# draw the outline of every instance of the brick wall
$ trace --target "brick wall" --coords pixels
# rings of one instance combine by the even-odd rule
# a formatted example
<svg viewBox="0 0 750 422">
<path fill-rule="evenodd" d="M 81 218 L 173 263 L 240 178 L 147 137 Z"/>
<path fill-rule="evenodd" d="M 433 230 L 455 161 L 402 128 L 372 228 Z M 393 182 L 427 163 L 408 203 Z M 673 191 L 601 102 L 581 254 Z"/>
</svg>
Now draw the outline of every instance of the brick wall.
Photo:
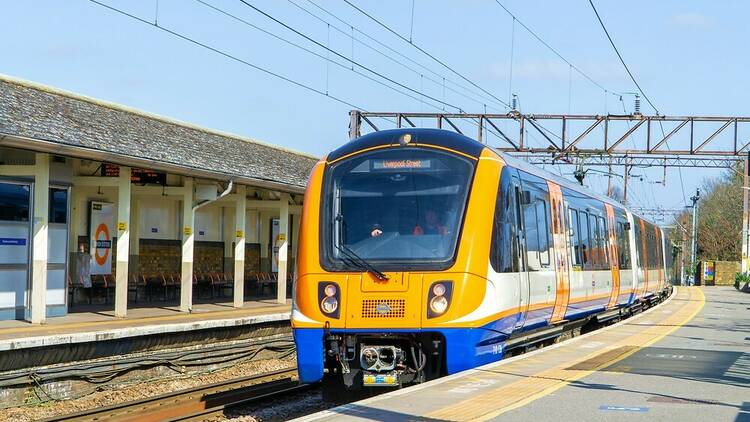
<svg viewBox="0 0 750 422">
<path fill-rule="evenodd" d="M 141 239 L 139 249 L 139 265 L 140 263 L 139 273 L 147 275 L 157 273 L 179 273 L 181 270 L 181 242 L 177 240 Z"/>
<path fill-rule="evenodd" d="M 220 272 L 223 272 L 223 261 L 224 243 L 222 242 L 208 241 L 195 241 L 194 258 L 194 273 L 196 274 Z"/>
<path fill-rule="evenodd" d="M 736 273 L 740 272 L 741 266 L 740 262 L 730 261 L 716 261 L 716 265 L 715 276 L 716 285 L 733 285 L 734 283 Z"/>
<path fill-rule="evenodd" d="M 261 270 L 260 263 L 260 243 L 246 243 L 245 258 L 245 272 L 257 272 Z"/>
</svg>

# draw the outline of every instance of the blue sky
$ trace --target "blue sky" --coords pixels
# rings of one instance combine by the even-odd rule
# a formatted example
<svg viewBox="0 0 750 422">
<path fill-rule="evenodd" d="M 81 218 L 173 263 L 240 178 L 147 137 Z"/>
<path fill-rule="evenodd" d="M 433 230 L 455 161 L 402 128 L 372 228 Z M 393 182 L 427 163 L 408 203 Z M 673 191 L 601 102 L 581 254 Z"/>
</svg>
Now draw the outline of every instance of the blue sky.
<svg viewBox="0 0 750 422">
<path fill-rule="evenodd" d="M 320 156 L 347 141 L 348 106 L 290 84 L 84 0 L 3 2 L 3 24 L 0 28 L 0 72 L 220 130 L 232 132 Z M 616 43 L 646 93 L 665 115 L 748 115 L 746 95 L 749 90 L 747 49 L 749 4 L 738 2 L 659 1 L 613 2 L 595 2 Z M 415 0 L 413 27 L 411 23 L 412 1 L 351 0 L 414 42 L 504 101 L 511 91 L 519 96 L 524 113 L 598 113 L 632 111 L 632 97 L 625 96 L 623 104 L 576 73 L 517 24 L 514 30 L 512 84 L 510 80 L 512 19 L 492 0 L 442 1 Z M 253 63 L 370 110 L 395 111 L 431 111 L 429 100 L 419 101 L 380 86 L 348 70 L 349 63 L 338 58 L 345 68 L 333 65 L 226 16 L 194 0 L 158 0 L 158 24 Z M 408 58 L 393 62 L 336 30 L 352 33 L 351 27 L 318 10 L 307 0 L 252 0 L 252 4 L 337 51 L 434 98 L 479 113 L 488 100 L 470 100 L 450 90 L 468 84 L 354 10 L 342 0 L 315 0 L 319 5 Z M 607 41 L 587 1 L 502 0 L 503 4 L 568 60 L 609 91 L 628 92 L 636 91 Z M 678 171 L 668 170 L 666 185 L 662 185 L 662 168 L 633 171 L 645 177 L 633 179 L 630 192 L 635 205 L 677 207 L 684 203 Z M 324 57 L 328 53 L 295 35 L 236 0 L 202 0 L 266 30 L 304 45 Z M 100 0 L 151 22 L 156 18 L 157 0 Z M 720 175 L 720 170 L 683 169 L 684 190 L 689 197 L 703 179 Z M 596 191 L 606 190 L 606 178 L 592 175 L 586 182 Z M 329 21 L 331 26 L 304 13 L 301 6 Z M 447 89 L 429 79 L 441 81 L 445 76 Z M 359 32 L 354 33 L 357 40 L 368 40 Z M 499 104 L 487 111 L 503 111 Z M 644 102 L 643 113 L 652 112 Z"/>
</svg>

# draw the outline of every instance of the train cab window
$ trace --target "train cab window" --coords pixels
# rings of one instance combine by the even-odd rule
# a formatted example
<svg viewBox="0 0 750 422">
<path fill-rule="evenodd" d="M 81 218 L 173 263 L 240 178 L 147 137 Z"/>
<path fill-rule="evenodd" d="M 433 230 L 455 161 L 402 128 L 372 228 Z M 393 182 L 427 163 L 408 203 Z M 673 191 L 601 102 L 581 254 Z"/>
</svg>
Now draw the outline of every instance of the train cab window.
<svg viewBox="0 0 750 422">
<path fill-rule="evenodd" d="M 333 164 L 327 171 L 325 178 L 325 208 L 321 214 L 321 226 L 323 233 L 321 252 L 326 269 L 346 270 L 362 268 L 351 255 L 367 261 L 380 270 L 400 270 L 404 268 L 442 269 L 450 265 L 455 255 L 474 169 L 474 163 L 458 155 L 435 150 L 408 147 L 395 149 L 390 148 L 356 155 Z"/>
<path fill-rule="evenodd" d="M 569 209 L 570 215 L 570 229 L 572 233 L 570 245 L 571 245 L 571 259 L 572 265 L 580 268 L 582 264 L 581 259 L 580 232 L 579 225 L 579 214 L 578 210 L 574 209 Z"/>
</svg>

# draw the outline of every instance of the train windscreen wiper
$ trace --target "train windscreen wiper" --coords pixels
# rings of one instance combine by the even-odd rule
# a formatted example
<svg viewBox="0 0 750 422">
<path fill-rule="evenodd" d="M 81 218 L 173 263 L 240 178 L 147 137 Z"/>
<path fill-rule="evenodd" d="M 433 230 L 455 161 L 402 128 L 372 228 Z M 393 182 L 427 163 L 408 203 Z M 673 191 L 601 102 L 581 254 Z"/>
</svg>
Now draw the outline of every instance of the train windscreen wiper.
<svg viewBox="0 0 750 422">
<path fill-rule="evenodd" d="M 342 236 L 342 230 L 339 230 L 338 242 L 333 242 L 338 251 L 342 253 L 346 259 L 344 261 L 348 261 L 355 266 L 372 274 L 378 279 L 384 282 L 390 278 L 387 275 L 377 269 L 364 259 L 344 244 L 341 238 Z M 337 223 L 338 221 L 340 228 L 346 224 L 342 215 L 338 214 L 336 218 Z"/>
<path fill-rule="evenodd" d="M 373 275 L 381 281 L 385 281 L 389 279 L 387 275 L 377 269 L 364 259 L 362 258 L 349 248 L 342 244 L 337 244 L 336 246 L 339 251 L 347 257 L 350 262 L 354 263 L 358 267 L 365 270 Z"/>
</svg>

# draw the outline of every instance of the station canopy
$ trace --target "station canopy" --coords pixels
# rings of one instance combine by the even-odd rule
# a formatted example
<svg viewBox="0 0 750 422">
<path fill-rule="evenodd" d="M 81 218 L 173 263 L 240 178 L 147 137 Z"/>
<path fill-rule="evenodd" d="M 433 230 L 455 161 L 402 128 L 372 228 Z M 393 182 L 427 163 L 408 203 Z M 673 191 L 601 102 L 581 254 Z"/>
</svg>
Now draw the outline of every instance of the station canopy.
<svg viewBox="0 0 750 422">
<path fill-rule="evenodd" d="M 308 155 L 243 137 L 204 128 L 130 108 L 6 76 L 0 75 L 0 146 L 11 147 L 162 171 L 182 175 L 223 180 L 233 179 L 240 183 L 294 193 L 303 192 L 310 172 L 317 158 Z"/>
</svg>

